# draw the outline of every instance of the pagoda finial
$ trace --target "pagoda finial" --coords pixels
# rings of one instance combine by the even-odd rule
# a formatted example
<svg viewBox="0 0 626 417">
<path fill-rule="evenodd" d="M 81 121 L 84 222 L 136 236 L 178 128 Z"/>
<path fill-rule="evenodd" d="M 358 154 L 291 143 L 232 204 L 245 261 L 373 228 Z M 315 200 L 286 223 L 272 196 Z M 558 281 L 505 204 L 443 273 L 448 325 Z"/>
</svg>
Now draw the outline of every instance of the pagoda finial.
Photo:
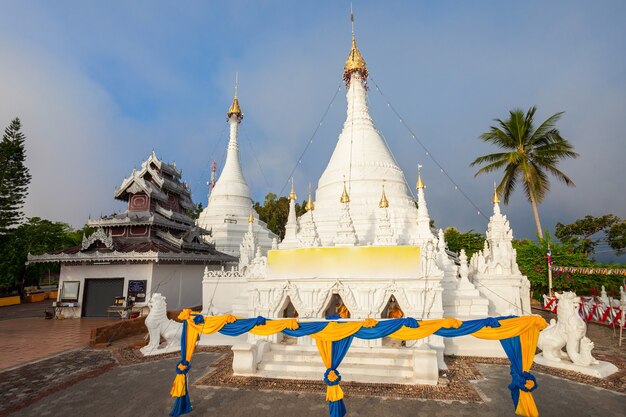
<svg viewBox="0 0 626 417">
<path fill-rule="evenodd" d="M 389 202 L 385 194 L 384 185 L 384 181 L 383 179 L 382 189 L 382 193 L 381 198 L 379 204 L 379 208 L 388 208 L 389 206 Z"/>
<path fill-rule="evenodd" d="M 251 208 L 248 219 L 248 223 L 252 224 L 255 221 L 252 210 Z"/>
<path fill-rule="evenodd" d="M 315 206 L 312 200 L 311 185 L 309 182 L 308 191 L 308 198 L 307 202 L 305 206 L 305 209 L 307 212 L 315 209 Z"/>
<path fill-rule="evenodd" d="M 422 165 L 420 164 L 418 164 L 418 180 L 416 185 L 416 189 L 425 189 L 425 185 L 421 177 L 421 171 Z"/>
<path fill-rule="evenodd" d="M 291 190 L 289 196 L 289 200 L 291 201 L 295 201 L 297 198 L 297 196 L 294 189 L 294 179 L 292 176 L 291 181 Z"/>
<path fill-rule="evenodd" d="M 239 124 L 243 118 L 243 114 L 240 107 L 238 100 L 238 73 L 236 73 L 235 88 L 235 93 L 233 101 L 227 113 L 227 116 L 229 120 L 232 116 L 236 116 L 237 120 Z"/>
<path fill-rule="evenodd" d="M 350 12 L 352 32 L 352 46 L 348 57 L 345 64 L 343 78 L 346 84 L 349 85 L 352 73 L 358 72 L 364 79 L 368 77 L 368 73 L 365 61 L 357 47 L 354 26 L 354 15 L 352 11 L 352 3 Z"/>
<path fill-rule="evenodd" d="M 343 186 L 343 190 L 342 194 L 340 198 L 340 202 L 345 204 L 350 202 L 350 198 L 348 192 L 347 192 L 345 176 L 344 177 Z"/>
<path fill-rule="evenodd" d="M 495 181 L 494 182 L 494 191 L 492 201 L 493 204 L 497 204 L 500 203 L 500 199 L 499 199 L 497 187 Z"/>
</svg>

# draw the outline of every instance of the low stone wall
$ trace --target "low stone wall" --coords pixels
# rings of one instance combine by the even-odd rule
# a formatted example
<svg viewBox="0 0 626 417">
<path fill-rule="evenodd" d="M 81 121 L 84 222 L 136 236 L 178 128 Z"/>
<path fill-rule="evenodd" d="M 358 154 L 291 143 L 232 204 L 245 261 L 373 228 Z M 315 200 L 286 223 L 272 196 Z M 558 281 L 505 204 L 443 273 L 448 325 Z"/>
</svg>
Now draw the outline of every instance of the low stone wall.
<svg viewBox="0 0 626 417">
<path fill-rule="evenodd" d="M 100 327 L 91 330 L 90 345 L 95 347 L 106 346 L 114 341 L 123 339 L 135 335 L 148 333 L 145 324 L 145 320 L 147 316 L 142 316 L 134 319 L 126 320 L 122 320 Z M 178 321 L 176 317 L 180 314 L 181 310 L 167 311 L 168 318 Z M 196 307 L 191 309 L 198 312 L 202 307 Z"/>
</svg>

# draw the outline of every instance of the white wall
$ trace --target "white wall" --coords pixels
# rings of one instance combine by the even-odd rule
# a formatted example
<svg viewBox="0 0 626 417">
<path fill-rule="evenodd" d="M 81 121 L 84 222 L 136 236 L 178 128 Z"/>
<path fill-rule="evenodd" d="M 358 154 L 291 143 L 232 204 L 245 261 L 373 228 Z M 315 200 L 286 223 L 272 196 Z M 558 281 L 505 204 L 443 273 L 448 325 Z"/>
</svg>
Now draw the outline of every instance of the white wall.
<svg viewBox="0 0 626 417">
<path fill-rule="evenodd" d="M 98 278 L 124 278 L 123 295 L 127 292 L 129 280 L 147 280 L 147 301 L 150 294 L 158 292 L 167 298 L 168 309 L 174 310 L 202 305 L 202 281 L 204 265 L 173 264 L 161 264 L 150 263 L 146 264 L 120 264 L 98 265 L 61 265 L 60 287 L 64 281 L 80 281 L 79 296 L 80 307 L 73 309 L 67 309 L 62 312 L 65 318 L 80 318 L 82 314 L 83 298 L 85 287 L 85 279 Z M 221 268 L 221 266 L 211 265 L 209 269 Z M 137 303 L 136 306 L 141 306 L 145 303 Z"/>
<path fill-rule="evenodd" d="M 80 318 L 82 314 L 83 299 L 85 288 L 85 279 L 98 278 L 124 278 L 124 283 L 123 294 L 126 294 L 129 280 L 147 280 L 147 290 L 150 294 L 150 289 L 152 273 L 152 264 L 112 264 L 108 265 L 61 265 L 58 300 L 61 296 L 61 288 L 64 281 L 80 281 L 78 300 L 80 307 L 62 312 L 64 316 L 70 318 Z"/>
</svg>

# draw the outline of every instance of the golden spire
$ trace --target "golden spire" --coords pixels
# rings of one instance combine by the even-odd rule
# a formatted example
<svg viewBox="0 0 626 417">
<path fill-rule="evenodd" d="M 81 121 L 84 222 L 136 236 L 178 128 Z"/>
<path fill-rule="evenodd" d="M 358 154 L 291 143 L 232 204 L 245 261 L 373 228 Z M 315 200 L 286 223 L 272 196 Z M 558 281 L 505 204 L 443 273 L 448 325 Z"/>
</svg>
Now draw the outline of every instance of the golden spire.
<svg viewBox="0 0 626 417">
<path fill-rule="evenodd" d="M 343 203 L 348 203 L 350 202 L 350 198 L 348 192 L 347 193 L 346 182 L 344 178 L 343 191 L 343 192 L 340 198 L 340 202 Z"/>
<path fill-rule="evenodd" d="M 379 208 L 388 208 L 389 206 L 389 202 L 385 194 L 384 186 L 384 182 L 383 180 L 382 191 L 382 195 L 379 204 Z"/>
<path fill-rule="evenodd" d="M 343 78 L 347 86 L 349 84 L 351 75 L 355 72 L 359 72 L 363 78 L 367 78 L 368 74 L 365 61 L 357 47 L 355 35 L 354 30 L 354 16 L 352 12 L 352 5 L 351 7 L 352 38 L 352 46 L 344 67 Z"/>
<path fill-rule="evenodd" d="M 500 201 L 498 194 L 496 183 L 494 181 L 494 192 L 493 196 L 492 201 L 493 204 L 497 204 L 501 202 Z"/>
<path fill-rule="evenodd" d="M 248 223 L 254 223 L 255 220 L 251 209 L 248 219 Z"/>
<path fill-rule="evenodd" d="M 418 180 L 416 185 L 416 189 L 425 189 L 425 185 L 421 177 L 421 171 L 422 165 L 419 165 L 418 163 Z"/>
<path fill-rule="evenodd" d="M 291 201 L 295 201 L 297 198 L 297 196 L 294 190 L 294 180 L 292 176 L 291 186 L 291 190 L 289 196 L 289 200 Z"/>
<path fill-rule="evenodd" d="M 315 209 L 315 206 L 312 200 L 311 188 L 311 184 L 309 182 L 309 187 L 308 200 L 305 206 L 305 209 L 307 212 Z"/>
<path fill-rule="evenodd" d="M 235 89 L 235 93 L 233 101 L 227 113 L 227 116 L 229 120 L 234 114 L 237 118 L 238 122 L 240 122 L 243 118 L 243 114 L 240 107 L 238 100 L 238 73 L 236 74 Z"/>
</svg>

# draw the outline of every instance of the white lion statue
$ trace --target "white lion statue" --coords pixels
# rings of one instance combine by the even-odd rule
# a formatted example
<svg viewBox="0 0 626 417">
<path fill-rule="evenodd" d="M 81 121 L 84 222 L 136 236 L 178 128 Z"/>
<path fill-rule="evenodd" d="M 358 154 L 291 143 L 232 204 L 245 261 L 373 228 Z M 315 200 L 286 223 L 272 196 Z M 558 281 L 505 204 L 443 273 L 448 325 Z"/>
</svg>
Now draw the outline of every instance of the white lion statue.
<svg viewBox="0 0 626 417">
<path fill-rule="evenodd" d="M 179 350 L 180 337 L 182 325 L 183 324 L 167 318 L 167 309 L 166 298 L 159 293 L 154 293 L 151 297 L 148 303 L 149 313 L 145 320 L 145 324 L 148 329 L 149 335 L 149 344 L 140 349 L 143 355 L 146 356 Z M 164 346 L 160 347 L 161 335 L 165 340 Z"/>
<path fill-rule="evenodd" d="M 552 319 L 549 326 L 540 333 L 538 343 L 538 348 L 542 350 L 542 354 L 545 359 L 558 362 L 563 358 L 568 358 L 575 364 L 583 366 L 597 365 L 598 363 L 591 354 L 594 344 L 586 335 L 587 327 L 585 322 L 578 313 L 581 300 L 574 292 L 563 292 L 562 294 L 554 293 L 558 300 L 557 321 Z M 566 347 L 566 353 L 561 350 Z"/>
</svg>

